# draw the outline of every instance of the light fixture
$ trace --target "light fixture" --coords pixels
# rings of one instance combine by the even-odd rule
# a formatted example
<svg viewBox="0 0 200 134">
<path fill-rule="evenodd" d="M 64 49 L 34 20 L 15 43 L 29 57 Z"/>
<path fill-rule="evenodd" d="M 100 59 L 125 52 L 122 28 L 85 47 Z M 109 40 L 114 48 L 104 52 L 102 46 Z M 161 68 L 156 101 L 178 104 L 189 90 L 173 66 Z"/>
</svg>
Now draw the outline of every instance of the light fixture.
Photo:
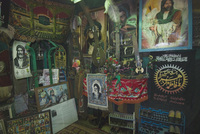
<svg viewBox="0 0 200 134">
<path fill-rule="evenodd" d="M 71 0 L 72 2 L 77 3 L 81 1 L 82 0 Z"/>
</svg>

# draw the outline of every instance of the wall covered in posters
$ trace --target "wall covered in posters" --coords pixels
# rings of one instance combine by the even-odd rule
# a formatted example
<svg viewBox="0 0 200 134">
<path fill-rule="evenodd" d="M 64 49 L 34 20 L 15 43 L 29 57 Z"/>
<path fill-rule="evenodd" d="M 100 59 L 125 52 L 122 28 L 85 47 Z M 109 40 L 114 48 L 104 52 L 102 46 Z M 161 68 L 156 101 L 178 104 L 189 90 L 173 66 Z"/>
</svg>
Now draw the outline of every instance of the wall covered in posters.
<svg viewBox="0 0 200 134">
<path fill-rule="evenodd" d="M 69 21 L 74 9 L 74 7 L 70 5 L 61 4 L 54 2 L 46 0 L 11 0 L 11 7 L 10 24 L 16 29 L 16 33 L 15 38 L 19 40 L 29 41 L 33 41 L 37 39 L 50 39 L 57 42 L 61 42 L 65 41 L 66 36 L 69 31 Z"/>
<path fill-rule="evenodd" d="M 155 107 L 167 109 L 171 108 L 182 109 L 186 104 L 190 103 L 193 90 L 193 79 L 194 71 L 193 73 L 194 65 L 194 51 L 180 51 L 182 52 L 176 51 L 178 52 L 161 52 L 151 53 L 152 56 L 158 61 L 154 63 L 154 68 L 150 73 L 149 98 L 150 103 Z"/>
</svg>

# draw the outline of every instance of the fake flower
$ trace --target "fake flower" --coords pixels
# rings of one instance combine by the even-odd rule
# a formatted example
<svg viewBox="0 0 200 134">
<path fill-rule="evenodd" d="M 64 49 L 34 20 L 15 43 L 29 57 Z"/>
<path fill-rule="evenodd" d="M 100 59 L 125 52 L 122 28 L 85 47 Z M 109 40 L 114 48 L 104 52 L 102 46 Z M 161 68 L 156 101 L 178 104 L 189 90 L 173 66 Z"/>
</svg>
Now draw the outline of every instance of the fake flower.
<svg viewBox="0 0 200 134">
<path fill-rule="evenodd" d="M 110 73 L 119 72 L 117 70 L 119 67 L 120 66 L 118 60 L 117 62 L 116 58 L 109 57 L 106 61 L 104 67 L 104 73 Z"/>
<path fill-rule="evenodd" d="M 112 80 L 115 79 L 118 74 L 120 65 L 116 58 L 109 57 L 106 61 L 104 67 L 104 72 L 107 76 L 107 81 L 108 89 L 109 87 L 112 88 Z"/>
<path fill-rule="evenodd" d="M 80 68 L 80 60 L 79 59 L 75 59 L 74 58 L 72 67 L 76 68 L 77 73 L 78 72 Z"/>
</svg>

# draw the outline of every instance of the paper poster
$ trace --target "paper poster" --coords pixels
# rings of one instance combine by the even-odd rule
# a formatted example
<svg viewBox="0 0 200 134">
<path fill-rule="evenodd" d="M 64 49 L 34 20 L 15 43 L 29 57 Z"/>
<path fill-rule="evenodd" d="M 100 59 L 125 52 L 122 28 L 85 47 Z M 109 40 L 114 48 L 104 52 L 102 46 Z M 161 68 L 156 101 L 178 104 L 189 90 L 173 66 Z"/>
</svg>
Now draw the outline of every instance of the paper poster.
<svg viewBox="0 0 200 134">
<path fill-rule="evenodd" d="M 30 68 L 30 59 L 29 54 L 25 48 L 26 44 L 26 42 L 16 41 L 14 41 L 13 44 L 13 49 L 12 47 L 13 53 L 12 51 L 13 55 L 13 60 L 14 74 L 16 79 L 20 79 L 30 77 L 32 76 Z"/>
<path fill-rule="evenodd" d="M 149 87 L 150 95 L 149 100 L 152 104 L 153 106 L 158 107 L 163 107 L 163 109 L 175 108 L 178 109 L 183 109 L 187 103 L 191 103 L 194 83 L 192 79 L 193 79 L 194 73 L 194 51 L 183 51 L 179 52 L 177 51 L 175 52 L 164 52 L 152 53 L 153 57 L 158 61 L 154 64 L 154 68 L 150 74 L 150 83 Z"/>
<path fill-rule="evenodd" d="M 23 95 L 22 94 L 15 96 L 14 104 L 15 110 L 15 112 L 18 114 L 27 110 L 28 110 L 28 105 L 27 107 L 28 104 L 25 99 L 25 98 L 27 95 L 28 94 Z"/>
<path fill-rule="evenodd" d="M 88 107 L 94 108 L 96 109 L 107 110 L 108 108 L 108 100 L 107 93 L 106 74 L 87 74 L 87 81 L 88 97 Z"/>
<path fill-rule="evenodd" d="M 42 82 L 44 87 L 45 86 L 50 85 L 50 78 L 49 69 L 43 69 L 43 76 L 39 78 L 41 79 L 39 81 L 40 85 Z M 52 74 L 53 84 L 55 84 L 59 82 L 59 69 L 52 69 Z"/>
</svg>

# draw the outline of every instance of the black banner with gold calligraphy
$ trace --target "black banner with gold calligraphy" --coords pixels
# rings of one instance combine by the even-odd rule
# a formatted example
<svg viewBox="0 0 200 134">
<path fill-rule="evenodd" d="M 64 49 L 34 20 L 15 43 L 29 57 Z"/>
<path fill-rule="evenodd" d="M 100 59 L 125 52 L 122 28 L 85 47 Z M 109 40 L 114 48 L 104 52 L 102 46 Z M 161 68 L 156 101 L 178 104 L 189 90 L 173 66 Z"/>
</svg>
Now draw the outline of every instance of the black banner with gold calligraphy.
<svg viewBox="0 0 200 134">
<path fill-rule="evenodd" d="M 193 82 L 194 70 L 194 66 L 195 52 L 191 50 L 187 51 L 177 51 L 159 52 L 151 53 L 152 57 L 158 61 L 153 64 L 153 69 L 149 71 L 150 78 L 149 81 L 148 88 L 149 94 L 149 98 L 148 102 L 151 106 L 159 108 L 168 109 L 180 109 L 178 110 L 184 109 L 184 107 L 187 103 L 191 103 L 192 98 Z"/>
</svg>

